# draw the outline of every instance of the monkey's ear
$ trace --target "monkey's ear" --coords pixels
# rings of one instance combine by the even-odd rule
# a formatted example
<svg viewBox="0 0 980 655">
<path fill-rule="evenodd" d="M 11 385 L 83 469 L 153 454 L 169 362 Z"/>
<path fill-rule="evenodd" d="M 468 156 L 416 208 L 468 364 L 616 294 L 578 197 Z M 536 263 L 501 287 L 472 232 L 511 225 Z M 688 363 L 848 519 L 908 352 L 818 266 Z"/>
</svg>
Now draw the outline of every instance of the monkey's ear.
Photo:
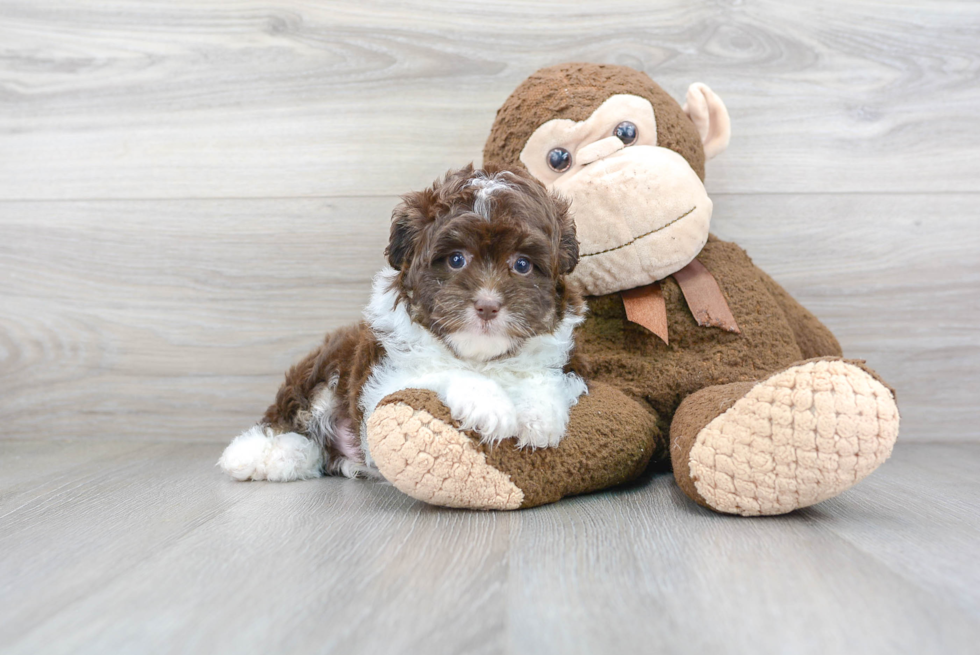
<svg viewBox="0 0 980 655">
<path fill-rule="evenodd" d="M 431 221 L 430 214 L 430 207 L 433 193 L 430 188 L 424 191 L 407 194 L 402 198 L 402 202 L 393 210 L 391 223 L 389 243 L 384 252 L 390 265 L 397 270 L 401 270 L 409 263 L 420 246 L 424 229 Z"/>
<path fill-rule="evenodd" d="M 571 213 L 569 201 L 557 194 L 552 193 L 552 197 L 555 203 L 558 222 L 560 226 L 558 253 L 559 274 L 566 275 L 573 271 L 579 261 L 579 243 L 577 237 L 575 224 Z"/>
<path fill-rule="evenodd" d="M 691 119 L 695 125 L 702 142 L 706 160 L 710 159 L 724 151 L 729 143 L 731 132 L 730 118 L 724 103 L 708 86 L 702 83 L 694 83 L 688 89 L 683 110 Z"/>
</svg>

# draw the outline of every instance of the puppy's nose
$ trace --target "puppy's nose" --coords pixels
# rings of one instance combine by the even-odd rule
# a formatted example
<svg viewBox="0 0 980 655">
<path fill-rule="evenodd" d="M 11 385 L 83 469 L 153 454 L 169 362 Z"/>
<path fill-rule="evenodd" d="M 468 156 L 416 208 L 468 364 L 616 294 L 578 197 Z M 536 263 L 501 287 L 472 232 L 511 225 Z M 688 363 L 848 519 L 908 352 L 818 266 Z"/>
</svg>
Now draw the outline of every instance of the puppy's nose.
<svg viewBox="0 0 980 655">
<path fill-rule="evenodd" d="M 502 304 L 498 301 L 484 298 L 481 298 L 475 301 L 475 308 L 477 313 L 482 320 L 487 321 L 493 320 L 498 314 Z"/>
</svg>

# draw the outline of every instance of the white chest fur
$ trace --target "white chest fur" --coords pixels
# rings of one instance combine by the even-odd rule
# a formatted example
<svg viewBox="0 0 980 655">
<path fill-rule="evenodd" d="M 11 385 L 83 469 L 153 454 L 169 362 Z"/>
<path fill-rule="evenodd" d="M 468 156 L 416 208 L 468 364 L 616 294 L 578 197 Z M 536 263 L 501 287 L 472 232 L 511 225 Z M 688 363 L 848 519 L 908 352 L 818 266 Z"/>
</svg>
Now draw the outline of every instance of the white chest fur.
<svg viewBox="0 0 980 655">
<path fill-rule="evenodd" d="M 431 389 L 445 403 L 462 429 L 476 430 L 486 442 L 516 437 L 519 446 L 544 447 L 557 445 L 565 432 L 570 408 L 586 390 L 585 382 L 576 374 L 563 372 L 573 345 L 573 330 L 584 320 L 582 316 L 567 314 L 553 333 L 529 338 L 515 355 L 489 361 L 464 360 L 458 357 L 441 341 L 420 325 L 412 322 L 403 304 L 396 304 L 397 292 L 391 288 L 397 272 L 387 267 L 375 277 L 372 298 L 364 315 L 387 354 L 376 366 L 362 391 L 359 403 L 366 419 L 384 397 L 403 388 Z M 369 464 L 371 460 L 362 423 L 361 442 Z"/>
</svg>

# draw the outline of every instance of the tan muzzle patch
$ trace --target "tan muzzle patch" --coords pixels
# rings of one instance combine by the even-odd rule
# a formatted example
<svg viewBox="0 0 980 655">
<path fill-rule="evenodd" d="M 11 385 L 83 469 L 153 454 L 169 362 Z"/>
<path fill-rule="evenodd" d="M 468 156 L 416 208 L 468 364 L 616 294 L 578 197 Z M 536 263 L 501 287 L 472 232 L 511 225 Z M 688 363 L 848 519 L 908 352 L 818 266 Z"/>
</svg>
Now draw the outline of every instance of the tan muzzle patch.
<svg viewBox="0 0 980 655">
<path fill-rule="evenodd" d="M 707 240 L 713 206 L 699 178 L 681 156 L 667 148 L 642 146 L 623 149 L 584 167 L 573 175 L 559 179 L 552 187 L 570 200 L 580 246 L 580 261 L 572 275 L 583 287 L 586 295 L 602 295 L 645 285 L 663 279 L 684 267 L 700 252 Z"/>
</svg>

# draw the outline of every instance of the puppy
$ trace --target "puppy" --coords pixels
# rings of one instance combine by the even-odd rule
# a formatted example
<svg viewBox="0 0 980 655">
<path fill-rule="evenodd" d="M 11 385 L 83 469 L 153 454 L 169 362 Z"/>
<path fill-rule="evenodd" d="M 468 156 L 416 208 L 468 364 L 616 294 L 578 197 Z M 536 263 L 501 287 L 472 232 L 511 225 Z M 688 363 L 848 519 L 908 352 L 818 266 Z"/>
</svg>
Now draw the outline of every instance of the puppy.
<svg viewBox="0 0 980 655">
<path fill-rule="evenodd" d="M 462 429 L 474 430 L 488 443 L 514 437 L 521 448 L 557 446 L 565 430 L 571 405 L 585 392 L 584 363 L 575 355 L 573 331 L 583 320 L 584 302 L 564 281 L 578 261 L 578 245 L 567 203 L 526 174 L 493 169 L 475 170 L 470 166 L 448 174 L 425 191 L 405 195 L 393 213 L 386 267 L 374 279 L 372 296 L 361 323 L 327 335 L 322 345 L 289 370 L 274 402 L 259 424 L 233 440 L 217 463 L 233 478 L 283 481 L 316 477 L 324 473 L 352 477 L 377 475 L 365 441 L 365 420 L 386 395 L 405 388 L 429 389 L 438 394 Z"/>
</svg>

